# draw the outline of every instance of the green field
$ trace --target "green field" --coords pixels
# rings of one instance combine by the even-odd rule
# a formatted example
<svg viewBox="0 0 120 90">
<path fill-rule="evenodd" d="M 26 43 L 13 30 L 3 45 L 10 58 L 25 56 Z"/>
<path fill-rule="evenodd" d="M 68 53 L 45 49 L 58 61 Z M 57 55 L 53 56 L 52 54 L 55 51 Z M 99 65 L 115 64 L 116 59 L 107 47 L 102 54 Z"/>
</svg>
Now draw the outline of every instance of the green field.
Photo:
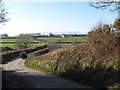
<svg viewBox="0 0 120 90">
<path fill-rule="evenodd" d="M 86 38 L 88 37 L 83 36 L 81 37 L 41 37 L 37 39 L 47 40 L 49 42 L 54 42 L 58 41 L 65 42 L 74 42 L 74 41 L 78 42 L 82 42 L 86 41 Z M 16 39 L 0 39 L 0 42 L 16 42 Z"/>
<path fill-rule="evenodd" d="M 6 47 L 15 48 L 14 45 L 15 44 L 0 44 L 0 47 Z"/>
<path fill-rule="evenodd" d="M 17 39 L 0 39 L 0 42 L 16 42 Z"/>
<path fill-rule="evenodd" d="M 82 36 L 80 37 L 47 37 L 39 38 L 37 39 L 47 40 L 49 42 L 54 42 L 58 41 L 65 42 L 75 42 L 73 41 L 80 42 L 85 42 L 87 38 L 88 37 Z"/>
<path fill-rule="evenodd" d="M 16 42 L 18 40 L 16 39 L 0 39 L 0 42 Z M 30 41 L 31 41 L 31 40 L 30 39 Z"/>
<path fill-rule="evenodd" d="M 11 48 L 16 49 L 15 45 L 13 44 L 0 44 L 0 47 L 10 47 Z M 36 44 L 30 44 L 30 47 L 28 48 L 34 48 L 38 46 L 42 46 L 44 44 L 38 44 L 34 43 Z"/>
<path fill-rule="evenodd" d="M 79 37 L 42 37 L 37 39 L 47 40 L 49 42 L 55 42 L 59 41 L 64 42 L 75 42 L 73 41 L 80 42 L 85 42 L 87 39 L 87 37 L 83 36 Z M 17 39 L 0 39 L 0 42 L 16 42 Z M 15 45 L 13 44 L 0 44 L 0 47 L 10 47 L 15 49 Z M 30 44 L 30 48 L 33 48 L 44 44 L 39 44 L 35 43 L 37 44 Z M 68 44 L 70 43 L 63 43 L 58 45 L 69 45 L 72 43 Z"/>
</svg>

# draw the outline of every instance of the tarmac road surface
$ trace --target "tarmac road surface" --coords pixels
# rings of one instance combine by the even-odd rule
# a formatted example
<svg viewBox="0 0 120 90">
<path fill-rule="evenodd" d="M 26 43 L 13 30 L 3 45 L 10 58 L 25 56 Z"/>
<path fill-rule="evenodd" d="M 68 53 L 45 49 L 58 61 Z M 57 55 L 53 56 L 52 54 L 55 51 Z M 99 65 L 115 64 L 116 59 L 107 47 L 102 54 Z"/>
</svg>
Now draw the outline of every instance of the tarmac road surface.
<svg viewBox="0 0 120 90">
<path fill-rule="evenodd" d="M 15 59 L 17 60 L 12 60 L 14 61 L 9 62 L 6 64 L 2 65 L 3 73 L 2 72 L 3 82 L 3 88 L 91 88 L 91 87 L 84 85 L 68 80 L 52 75 L 50 75 L 44 72 L 31 69 L 24 66 L 24 64 L 25 60 L 23 59 Z"/>
</svg>

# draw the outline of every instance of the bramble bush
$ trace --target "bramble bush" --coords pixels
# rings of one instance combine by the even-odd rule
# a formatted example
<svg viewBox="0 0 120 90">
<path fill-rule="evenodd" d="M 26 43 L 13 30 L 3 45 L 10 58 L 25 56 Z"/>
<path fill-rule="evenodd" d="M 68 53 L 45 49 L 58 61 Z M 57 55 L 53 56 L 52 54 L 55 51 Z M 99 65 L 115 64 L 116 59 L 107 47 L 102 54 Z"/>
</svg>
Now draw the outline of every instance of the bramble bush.
<svg viewBox="0 0 120 90">
<path fill-rule="evenodd" d="M 102 58 L 107 59 L 105 58 L 110 59 L 111 57 L 111 59 L 119 55 L 118 52 L 118 50 L 120 46 L 120 41 L 119 43 L 120 39 L 120 33 L 118 32 L 116 33 L 112 28 L 112 26 L 104 24 L 100 24 L 102 25 L 98 25 L 100 26 L 96 28 L 90 32 L 88 34 L 88 41 L 90 45 L 92 48 L 92 50 L 93 54 Z"/>
</svg>

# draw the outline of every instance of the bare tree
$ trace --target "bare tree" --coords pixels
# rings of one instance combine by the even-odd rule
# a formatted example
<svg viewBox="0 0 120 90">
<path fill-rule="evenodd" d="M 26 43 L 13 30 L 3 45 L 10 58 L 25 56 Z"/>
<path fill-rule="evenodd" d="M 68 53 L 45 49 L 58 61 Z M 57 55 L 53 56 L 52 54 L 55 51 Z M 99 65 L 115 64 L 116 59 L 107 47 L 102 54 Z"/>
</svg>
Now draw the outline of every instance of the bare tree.
<svg viewBox="0 0 120 90">
<path fill-rule="evenodd" d="M 3 0 L 0 0 L 0 24 L 2 24 L 8 21 L 7 16 L 8 12 L 6 10 L 2 1 Z"/>
<path fill-rule="evenodd" d="M 120 1 L 118 0 L 95 0 L 95 2 L 89 2 L 91 6 L 97 9 L 105 9 L 109 8 L 109 11 L 115 11 L 120 12 Z"/>
</svg>

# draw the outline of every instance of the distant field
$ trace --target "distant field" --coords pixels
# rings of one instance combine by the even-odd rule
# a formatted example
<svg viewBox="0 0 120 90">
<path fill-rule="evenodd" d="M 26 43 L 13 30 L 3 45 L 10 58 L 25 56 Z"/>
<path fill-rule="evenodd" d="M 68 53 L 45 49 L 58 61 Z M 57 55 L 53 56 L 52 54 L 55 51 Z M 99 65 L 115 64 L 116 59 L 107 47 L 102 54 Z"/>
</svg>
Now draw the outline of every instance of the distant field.
<svg viewBox="0 0 120 90">
<path fill-rule="evenodd" d="M 16 42 L 17 39 L 0 39 L 0 42 Z"/>
<path fill-rule="evenodd" d="M 0 44 L 0 47 L 8 47 L 16 49 L 15 45 L 13 44 Z M 28 48 L 34 48 L 38 46 L 42 46 L 44 44 L 30 44 L 30 47 Z"/>
<path fill-rule="evenodd" d="M 54 42 L 58 41 L 65 42 L 75 42 L 73 41 L 80 42 L 84 42 L 88 39 L 87 38 L 86 36 L 83 36 L 79 37 L 45 37 L 41 38 L 43 37 L 37 39 L 47 40 L 49 42 Z"/>
<path fill-rule="evenodd" d="M 74 41 L 78 42 L 82 42 L 86 41 L 87 37 L 86 36 L 83 36 L 79 37 L 41 37 L 37 39 L 47 40 L 49 42 L 54 42 L 58 41 L 65 42 L 74 42 Z M 0 39 L 0 42 L 16 42 L 17 39 Z"/>
<path fill-rule="evenodd" d="M 59 41 L 64 42 L 75 42 L 73 41 L 80 42 L 84 42 L 88 39 L 87 38 L 86 36 L 83 36 L 79 37 L 42 37 L 37 39 L 47 40 L 49 42 L 55 42 Z M 16 42 L 17 39 L 12 39 L 14 38 L 10 39 L 0 39 L 0 42 Z M 13 44 L 0 44 L 0 47 L 6 47 L 9 46 L 7 47 L 15 48 L 15 45 Z M 44 44 L 40 44 L 34 43 L 35 44 L 31 44 L 30 47 L 31 48 L 37 47 L 38 46 L 43 45 Z M 61 43 L 63 44 L 58 44 L 61 45 L 69 45 L 72 43 Z"/>
<path fill-rule="evenodd" d="M 15 50 L 14 44 L 0 44 L 0 47 L 7 47 L 14 48 Z"/>
<path fill-rule="evenodd" d="M 16 42 L 17 39 L 0 39 L 0 42 Z"/>
</svg>

